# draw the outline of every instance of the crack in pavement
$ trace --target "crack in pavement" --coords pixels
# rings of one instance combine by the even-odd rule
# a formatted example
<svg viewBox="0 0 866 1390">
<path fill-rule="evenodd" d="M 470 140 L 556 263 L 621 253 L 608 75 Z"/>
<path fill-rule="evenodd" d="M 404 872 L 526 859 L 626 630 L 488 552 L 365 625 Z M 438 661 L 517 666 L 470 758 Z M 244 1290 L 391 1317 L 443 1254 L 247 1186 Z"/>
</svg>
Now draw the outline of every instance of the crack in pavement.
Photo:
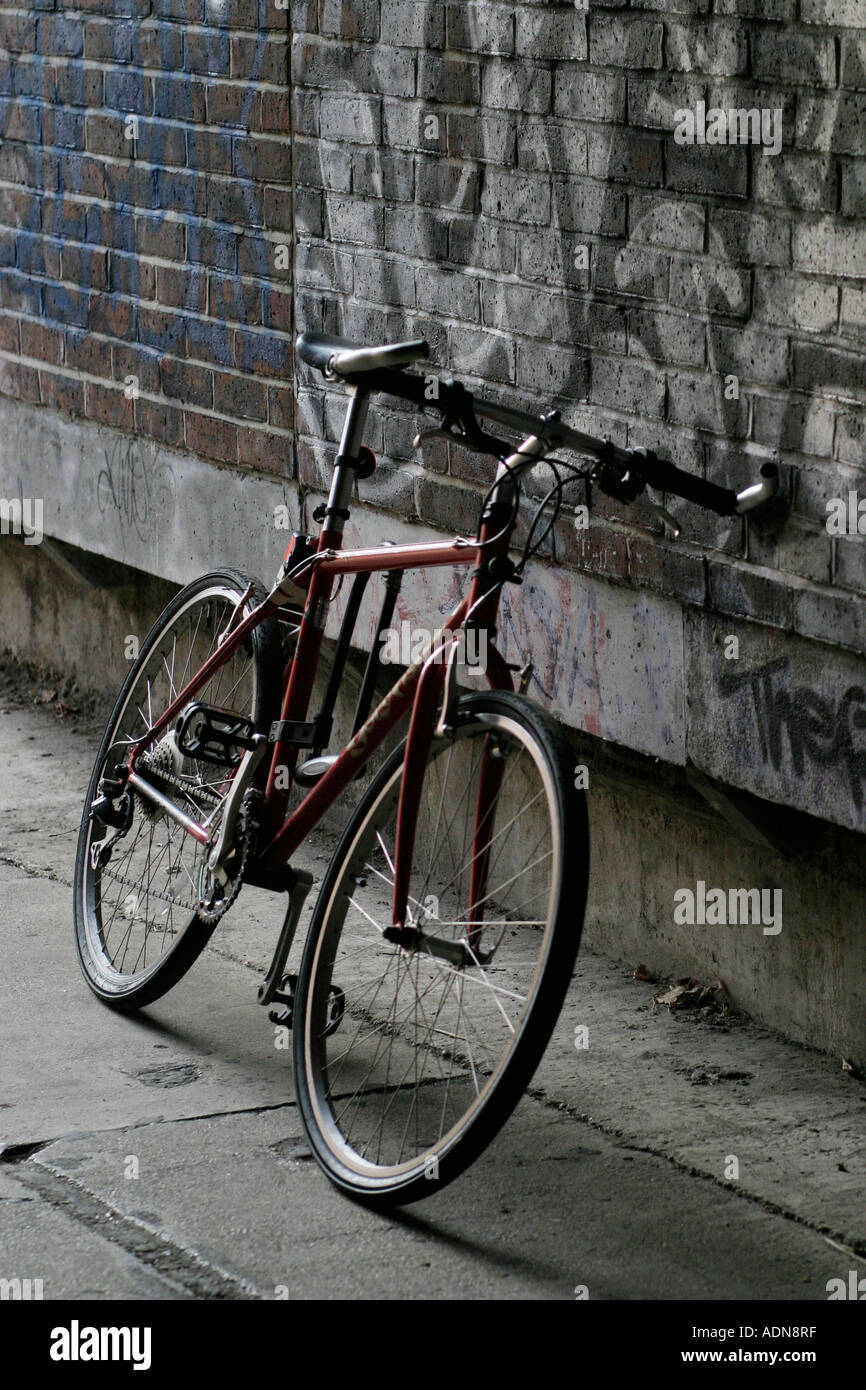
<svg viewBox="0 0 866 1390">
<path fill-rule="evenodd" d="M 250 1281 L 205 1259 L 196 1250 L 185 1247 L 144 1221 L 124 1214 L 77 1181 L 48 1164 L 30 1167 L 23 1163 L 15 1168 L 15 1178 L 51 1204 L 102 1238 L 118 1246 L 176 1286 L 202 1300 L 228 1300 L 263 1301 L 270 1298 Z"/>
<path fill-rule="evenodd" d="M 563 1102 L 557 1100 L 539 1089 L 527 1089 L 525 1096 L 542 1104 L 547 1109 L 586 1125 L 609 1139 L 618 1147 L 629 1152 L 648 1155 L 664 1161 L 683 1174 L 710 1183 L 714 1186 L 773 1215 L 778 1216 L 822 1236 L 831 1243 L 841 1242 L 844 1250 L 856 1258 L 866 1257 L 866 1240 L 847 1241 L 844 1233 L 811 1219 L 771 1199 L 719 1178 L 713 1173 L 686 1162 L 658 1147 L 630 1140 L 618 1130 Z"/>
</svg>

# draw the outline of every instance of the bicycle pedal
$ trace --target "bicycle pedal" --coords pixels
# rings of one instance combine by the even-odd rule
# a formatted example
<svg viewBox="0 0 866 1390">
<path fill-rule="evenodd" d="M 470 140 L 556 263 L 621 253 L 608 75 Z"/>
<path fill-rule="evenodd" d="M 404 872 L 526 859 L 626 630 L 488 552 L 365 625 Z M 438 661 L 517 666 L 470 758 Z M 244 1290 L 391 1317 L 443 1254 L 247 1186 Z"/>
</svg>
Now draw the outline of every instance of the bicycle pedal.
<svg viewBox="0 0 866 1390">
<path fill-rule="evenodd" d="M 293 1019 L 294 997 L 298 981 L 297 975 L 289 973 L 283 976 L 280 981 L 280 988 L 272 994 L 272 1001 L 282 1007 L 269 1010 L 268 1016 L 271 1023 L 277 1026 L 291 1028 Z"/>
<path fill-rule="evenodd" d="M 232 711 L 196 702 L 189 706 L 178 719 L 174 735 L 177 750 L 183 756 L 229 768 L 236 768 L 240 763 L 244 753 L 255 747 L 255 726 L 253 721 Z"/>
</svg>

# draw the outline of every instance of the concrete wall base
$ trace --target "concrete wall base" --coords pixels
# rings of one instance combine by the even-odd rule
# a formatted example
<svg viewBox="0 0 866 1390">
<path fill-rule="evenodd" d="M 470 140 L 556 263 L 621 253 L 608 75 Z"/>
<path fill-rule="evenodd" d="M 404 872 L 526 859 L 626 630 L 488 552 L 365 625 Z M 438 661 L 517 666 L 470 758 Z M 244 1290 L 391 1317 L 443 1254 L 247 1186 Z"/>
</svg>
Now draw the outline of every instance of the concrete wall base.
<svg viewBox="0 0 866 1390">
<path fill-rule="evenodd" d="M 694 975 L 708 982 L 718 975 L 737 1008 L 798 1041 L 866 1066 L 866 875 L 860 835 L 751 799 L 748 806 L 732 804 L 729 791 L 711 783 L 698 790 L 686 771 L 573 732 L 575 763 L 588 766 L 592 846 L 591 886 L 585 940 L 633 966 L 641 962 L 664 978 Z M 124 637 L 133 632 L 142 637 L 177 586 L 60 543 L 30 548 L 9 536 L 0 547 L 0 591 L 4 595 L 0 644 L 16 657 L 69 673 L 84 688 L 112 694 L 125 674 Z M 674 893 L 686 887 L 694 891 L 699 880 L 712 886 L 782 890 L 782 927 L 776 934 L 761 925 L 679 925 L 674 922 Z M 335 748 L 346 735 L 359 680 L 360 657 L 347 673 L 335 728 Z M 710 804 L 706 794 L 714 795 L 725 814 Z M 356 793 L 339 808 L 345 814 Z"/>
</svg>

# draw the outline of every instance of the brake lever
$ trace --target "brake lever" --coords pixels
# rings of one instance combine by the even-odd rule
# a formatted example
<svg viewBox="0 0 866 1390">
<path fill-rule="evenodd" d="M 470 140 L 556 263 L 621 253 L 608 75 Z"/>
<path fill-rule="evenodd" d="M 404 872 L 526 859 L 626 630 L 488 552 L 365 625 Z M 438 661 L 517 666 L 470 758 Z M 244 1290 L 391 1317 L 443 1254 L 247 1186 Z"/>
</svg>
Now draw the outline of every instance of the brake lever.
<svg viewBox="0 0 866 1390">
<path fill-rule="evenodd" d="M 420 431 L 414 436 L 413 443 L 413 447 L 418 449 L 425 440 L 437 437 L 443 437 L 454 442 L 465 442 L 465 436 L 446 427 L 442 426 L 428 428 Z"/>
<path fill-rule="evenodd" d="M 670 512 L 662 506 L 648 500 L 644 499 L 640 505 L 657 517 L 663 525 L 665 536 L 674 539 L 678 539 L 682 532 L 682 528 Z"/>
</svg>

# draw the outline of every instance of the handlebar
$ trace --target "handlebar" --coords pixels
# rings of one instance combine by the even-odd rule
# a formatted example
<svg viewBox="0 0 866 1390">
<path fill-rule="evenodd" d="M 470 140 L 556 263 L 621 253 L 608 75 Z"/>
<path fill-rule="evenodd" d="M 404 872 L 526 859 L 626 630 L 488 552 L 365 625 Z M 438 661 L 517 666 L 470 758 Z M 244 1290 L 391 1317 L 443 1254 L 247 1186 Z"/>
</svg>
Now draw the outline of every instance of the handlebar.
<svg viewBox="0 0 866 1390">
<path fill-rule="evenodd" d="M 560 446 L 596 460 L 591 480 L 609 495 L 630 503 L 648 486 L 707 508 L 723 516 L 746 514 L 770 500 L 779 489 L 777 465 L 766 462 L 761 469 L 761 480 L 738 492 L 685 472 L 648 449 L 626 448 L 564 425 L 556 410 L 542 416 L 474 396 L 460 382 L 416 375 L 401 369 L 402 365 L 427 355 L 427 344 L 422 340 L 369 349 L 322 335 L 302 335 L 298 347 L 304 359 L 330 376 L 338 375 L 363 391 L 386 394 L 441 413 L 446 432 L 477 449 L 496 453 L 498 448 L 511 454 L 513 447 L 484 433 L 477 422 L 479 417 L 543 442 L 549 453 Z M 536 449 L 527 466 L 544 456 Z"/>
</svg>

